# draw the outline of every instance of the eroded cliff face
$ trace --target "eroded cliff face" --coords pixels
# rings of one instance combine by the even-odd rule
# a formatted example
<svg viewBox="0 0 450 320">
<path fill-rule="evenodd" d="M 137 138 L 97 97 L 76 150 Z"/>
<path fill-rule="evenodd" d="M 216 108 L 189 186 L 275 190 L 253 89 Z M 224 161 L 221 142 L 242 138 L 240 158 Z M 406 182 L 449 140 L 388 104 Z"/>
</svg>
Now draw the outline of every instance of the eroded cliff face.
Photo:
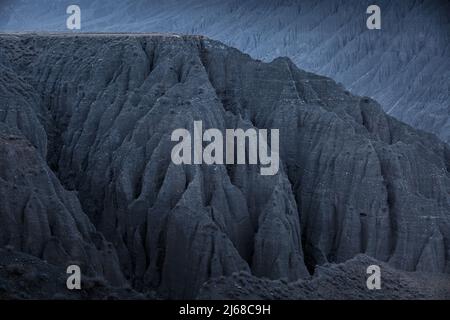
<svg viewBox="0 0 450 320">
<path fill-rule="evenodd" d="M 0 122 L 0 219 L 1 223 L 0 246 L 9 246 L 17 250 L 33 255 L 56 265 L 67 266 L 71 264 L 77 264 L 84 270 L 86 275 L 103 277 L 114 285 L 122 286 L 127 283 L 122 274 L 115 249 L 95 228 L 83 212 L 75 192 L 69 192 L 63 188 L 54 173 L 50 170 L 45 161 L 32 144 L 22 136 L 10 131 L 4 124 Z"/>
<path fill-rule="evenodd" d="M 1 99 L 0 120 L 5 133 L 0 140 L 2 152 L 0 168 L 2 243 L 43 258 L 53 257 L 56 264 L 83 256 L 85 264 L 119 282 L 123 274 L 138 290 L 155 289 L 161 296 L 171 298 L 195 297 L 203 283 L 209 279 L 242 271 L 261 277 L 291 281 L 308 277 L 315 266 L 329 262 L 343 262 L 362 252 L 406 271 L 450 272 L 450 152 L 447 146 L 431 135 L 418 131 L 387 116 L 374 100 L 353 96 L 330 79 L 299 70 L 289 59 L 279 58 L 270 63 L 263 63 L 222 44 L 202 37 L 169 35 L 24 35 L 0 35 Z M 280 128 L 280 170 L 275 176 L 261 176 L 256 165 L 174 165 L 170 160 L 172 130 L 179 128 L 192 128 L 194 120 L 202 120 L 205 128 Z"/>
<path fill-rule="evenodd" d="M 415 127 L 435 134 L 445 142 L 450 143 L 450 45 L 450 3 L 445 0 L 376 0 L 347 0 L 343 1 L 329 0 L 248 0 L 244 1 L 234 0 L 211 1 L 207 0 L 95 0 L 76 0 L 82 11 L 81 32 L 173 32 L 185 34 L 201 34 L 223 42 L 257 58 L 268 61 L 280 56 L 288 56 L 302 69 L 318 74 L 328 76 L 341 83 L 350 91 L 358 95 L 367 95 L 378 101 L 387 113 Z M 67 31 L 66 24 L 68 3 L 64 0 L 2 0 L 0 4 L 0 31 Z M 381 30 L 369 30 L 366 25 L 367 8 L 374 3 L 381 8 Z"/>
</svg>

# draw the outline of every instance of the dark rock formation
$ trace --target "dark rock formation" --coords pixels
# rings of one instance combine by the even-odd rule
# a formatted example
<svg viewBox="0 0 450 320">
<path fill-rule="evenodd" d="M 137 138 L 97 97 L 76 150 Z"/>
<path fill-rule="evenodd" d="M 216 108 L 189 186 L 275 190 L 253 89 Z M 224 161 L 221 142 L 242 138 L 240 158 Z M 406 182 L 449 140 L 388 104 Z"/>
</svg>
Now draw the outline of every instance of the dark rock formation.
<svg viewBox="0 0 450 320">
<path fill-rule="evenodd" d="M 85 274 L 103 276 L 115 285 L 124 285 L 125 281 L 121 272 L 115 250 L 111 243 L 107 243 L 102 235 L 98 233 L 82 210 L 75 192 L 66 191 L 32 144 L 23 137 L 9 133 L 5 135 L 6 127 L 0 122 L 0 152 L 1 156 L 0 167 L 0 219 L 1 223 L 0 246 L 10 246 L 21 251 L 41 258 L 53 264 L 64 266 L 75 263 L 79 265 Z"/>
<path fill-rule="evenodd" d="M 362 299 L 366 300 L 373 299 L 384 299 L 388 300 L 397 299 L 450 299 L 450 275 L 410 272 L 401 272 L 384 263 L 363 255 L 359 255 L 341 264 L 327 264 L 316 268 L 313 278 L 289 283 L 281 280 L 260 279 L 244 272 L 234 274 L 229 277 L 222 277 L 210 280 L 201 289 L 198 298 L 203 299 L 226 300 L 230 299 L 245 300 L 255 300 L 259 299 L 268 300 L 301 300 L 310 299 L 345 300 Z M 369 265 L 379 265 L 382 271 L 381 290 L 368 290 L 366 284 L 367 275 L 365 271 Z"/>
<path fill-rule="evenodd" d="M 353 96 L 330 79 L 301 71 L 288 58 L 279 58 L 270 63 L 262 63 L 220 43 L 200 37 L 169 35 L 24 35 L 0 35 L 0 65 L 2 69 L 0 118 L 7 134 L 1 137 L 0 223 L 8 236 L 1 238 L 4 243 L 60 265 L 68 259 L 80 259 L 99 273 L 107 263 L 107 277 L 119 281 L 120 274 L 115 267 L 116 251 L 123 272 L 137 290 L 157 290 L 159 295 L 170 298 L 194 297 L 206 280 L 242 271 L 260 277 L 290 281 L 309 277 L 308 269 L 330 262 L 343 262 L 362 252 L 406 271 L 450 272 L 450 149 L 433 136 L 416 130 L 386 115 L 374 100 Z M 172 130 L 192 127 L 194 120 L 202 120 L 205 128 L 280 128 L 281 169 L 275 176 L 261 176 L 256 165 L 174 165 L 170 159 Z M 111 249 L 99 233 L 114 245 Z"/>
<path fill-rule="evenodd" d="M 379 0 L 375 2 L 371 0 L 276 0 L 225 0 L 212 2 L 208 0 L 76 0 L 82 11 L 81 32 L 172 32 L 184 34 L 201 34 L 220 41 L 264 61 L 269 61 L 280 56 L 287 56 L 302 69 L 315 73 L 328 76 L 341 83 L 354 94 L 372 97 L 377 100 L 387 113 L 415 127 L 435 134 L 450 144 L 450 45 L 450 2 L 446 0 Z M 64 0 L 2 0 L 0 4 L 0 31 L 66 31 L 66 10 L 68 3 Z M 381 8 L 381 30 L 370 30 L 366 28 L 367 7 L 374 4 Z"/>
<path fill-rule="evenodd" d="M 67 290 L 66 285 L 67 275 L 65 269 L 46 262 L 30 255 L 15 251 L 11 248 L 0 249 L 0 300 L 23 299 L 53 299 L 58 300 L 93 299 L 97 300 L 106 299 L 110 300 L 121 299 L 142 299 L 155 298 L 151 293 L 146 295 L 138 293 L 131 288 L 126 286 L 122 287 L 112 287 L 102 277 L 94 277 L 82 276 L 81 281 L 82 290 Z"/>
</svg>

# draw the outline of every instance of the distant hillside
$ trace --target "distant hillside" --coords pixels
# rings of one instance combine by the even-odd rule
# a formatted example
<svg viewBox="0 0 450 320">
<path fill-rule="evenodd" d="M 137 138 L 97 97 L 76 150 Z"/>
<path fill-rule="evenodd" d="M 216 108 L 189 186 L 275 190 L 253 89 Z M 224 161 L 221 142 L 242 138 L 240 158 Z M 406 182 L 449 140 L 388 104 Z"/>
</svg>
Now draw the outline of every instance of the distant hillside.
<svg viewBox="0 0 450 320">
<path fill-rule="evenodd" d="M 306 70 L 329 76 L 342 83 L 354 93 L 374 97 L 389 114 L 418 128 L 433 132 L 445 141 L 450 142 L 450 2 L 437 0 L 416 1 L 412 0 L 393 1 L 383 0 L 375 1 L 382 9 L 382 31 L 370 31 L 366 29 L 366 7 L 374 1 L 360 0 L 321 1 L 311 0 L 248 0 L 187 0 L 183 1 L 135 0 L 115 1 L 79 0 L 82 10 L 82 31 L 157 31 L 207 35 L 250 54 L 256 58 L 267 60 L 280 56 L 288 56 L 300 67 Z M 10 0 L 0 3 L 0 30 L 65 30 L 67 1 L 58 0 L 52 1 Z"/>
</svg>

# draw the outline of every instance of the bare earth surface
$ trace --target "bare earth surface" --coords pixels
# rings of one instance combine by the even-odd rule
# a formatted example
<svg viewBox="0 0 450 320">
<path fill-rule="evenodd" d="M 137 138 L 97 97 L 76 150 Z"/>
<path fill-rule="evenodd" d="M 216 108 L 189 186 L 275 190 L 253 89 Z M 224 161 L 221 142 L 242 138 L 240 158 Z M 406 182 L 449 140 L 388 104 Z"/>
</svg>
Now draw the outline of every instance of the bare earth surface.
<svg viewBox="0 0 450 320">
<path fill-rule="evenodd" d="M 3 297 L 36 298 L 66 296 L 78 298 L 134 297 L 138 291 L 150 296 L 169 299 L 229 297 L 282 298 L 425 298 L 448 297 L 450 266 L 450 148 L 433 135 L 416 129 L 387 115 L 375 100 L 354 95 L 331 79 L 301 70 L 289 58 L 278 58 L 267 64 L 222 43 L 205 37 L 156 34 L 20 34 L 0 34 L 0 247 L 11 248 L 0 255 Z M 260 176 L 260 165 L 175 165 L 171 160 L 171 133 L 178 128 L 192 129 L 195 120 L 201 120 L 206 128 L 280 129 L 280 170 L 274 176 Z M 78 294 L 66 293 L 64 271 L 70 264 L 79 264 L 86 278 L 105 280 L 105 286 Z M 366 291 L 365 282 L 367 265 L 382 263 L 382 291 Z"/>
</svg>

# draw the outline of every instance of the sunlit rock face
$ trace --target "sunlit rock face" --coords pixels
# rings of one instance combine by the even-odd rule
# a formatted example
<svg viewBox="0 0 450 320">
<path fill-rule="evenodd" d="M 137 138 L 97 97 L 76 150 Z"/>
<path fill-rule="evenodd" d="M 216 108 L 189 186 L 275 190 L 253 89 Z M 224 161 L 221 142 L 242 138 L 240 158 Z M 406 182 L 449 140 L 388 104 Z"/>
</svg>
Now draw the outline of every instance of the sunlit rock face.
<svg viewBox="0 0 450 320">
<path fill-rule="evenodd" d="M 151 34 L 143 35 L 0 35 L 1 156 L 0 161 L 0 243 L 61 265 L 72 259 L 79 259 L 118 284 L 127 280 L 138 290 L 154 290 L 163 298 L 193 298 L 207 280 L 240 272 L 260 278 L 293 280 L 309 278 L 316 265 L 343 262 L 362 252 L 401 270 L 450 273 L 450 149 L 434 136 L 412 128 L 385 114 L 374 100 L 353 95 L 330 79 L 300 70 L 286 57 L 266 64 L 223 44 L 203 37 Z M 280 169 L 274 176 L 262 176 L 258 165 L 175 165 L 171 160 L 171 133 L 178 128 L 191 129 L 194 121 L 201 121 L 206 128 L 259 128 L 280 130 Z"/>
</svg>

